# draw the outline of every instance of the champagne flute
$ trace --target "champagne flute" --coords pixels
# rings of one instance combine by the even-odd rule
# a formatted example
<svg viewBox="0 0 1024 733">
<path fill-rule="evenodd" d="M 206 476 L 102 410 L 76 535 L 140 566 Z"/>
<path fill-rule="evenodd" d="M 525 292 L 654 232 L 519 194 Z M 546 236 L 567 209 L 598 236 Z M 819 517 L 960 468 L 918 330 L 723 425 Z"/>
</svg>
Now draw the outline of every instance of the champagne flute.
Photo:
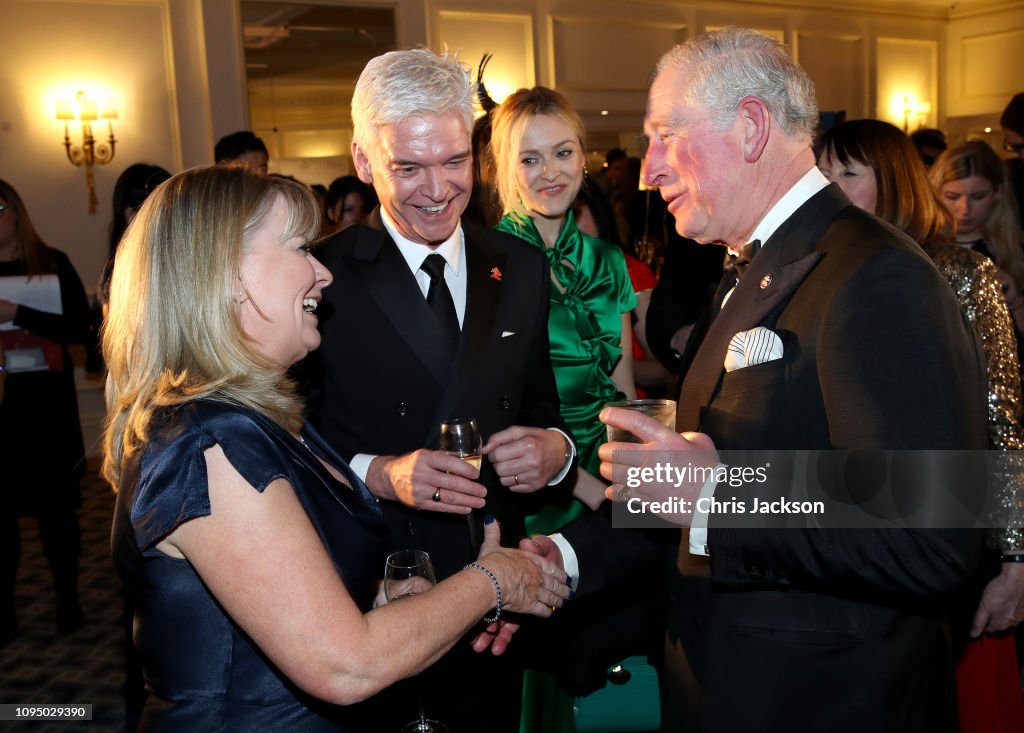
<svg viewBox="0 0 1024 733">
<path fill-rule="evenodd" d="M 421 550 L 400 550 L 387 557 L 384 581 L 384 593 L 388 602 L 393 602 L 428 590 L 436 584 L 435 574 L 429 554 Z M 401 733 L 448 733 L 447 727 L 438 721 L 426 718 L 425 712 L 422 683 L 417 679 L 418 718 L 407 724 L 401 729 Z"/>
<path fill-rule="evenodd" d="M 476 423 L 475 419 L 452 418 L 441 423 L 440 428 L 439 450 L 457 456 L 479 470 L 481 465 L 482 438 Z"/>
</svg>

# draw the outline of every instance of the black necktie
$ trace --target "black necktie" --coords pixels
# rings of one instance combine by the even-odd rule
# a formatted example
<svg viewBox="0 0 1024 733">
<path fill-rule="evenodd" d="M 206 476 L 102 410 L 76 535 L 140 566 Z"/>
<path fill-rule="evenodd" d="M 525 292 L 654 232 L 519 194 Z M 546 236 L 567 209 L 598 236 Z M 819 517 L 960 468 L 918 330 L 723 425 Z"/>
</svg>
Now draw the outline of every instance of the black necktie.
<svg viewBox="0 0 1024 733">
<path fill-rule="evenodd" d="M 428 256 L 421 265 L 421 269 L 430 277 L 430 283 L 426 297 L 426 301 L 437 321 L 441 336 L 450 347 L 450 351 L 453 356 L 457 350 L 461 333 L 457 315 L 451 293 L 445 281 L 444 272 L 446 262 L 443 256 L 435 253 Z"/>
</svg>

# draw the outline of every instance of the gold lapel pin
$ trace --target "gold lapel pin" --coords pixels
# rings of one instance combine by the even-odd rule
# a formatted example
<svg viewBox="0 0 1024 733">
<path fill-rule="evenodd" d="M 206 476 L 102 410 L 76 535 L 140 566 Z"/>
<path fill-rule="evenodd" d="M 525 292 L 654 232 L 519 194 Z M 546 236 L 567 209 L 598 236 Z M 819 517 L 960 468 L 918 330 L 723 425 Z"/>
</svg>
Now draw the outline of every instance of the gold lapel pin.
<svg viewBox="0 0 1024 733">
<path fill-rule="evenodd" d="M 772 281 L 773 277 L 771 273 L 767 273 L 769 274 L 764 275 L 760 282 L 760 288 L 763 290 L 768 288 Z"/>
</svg>

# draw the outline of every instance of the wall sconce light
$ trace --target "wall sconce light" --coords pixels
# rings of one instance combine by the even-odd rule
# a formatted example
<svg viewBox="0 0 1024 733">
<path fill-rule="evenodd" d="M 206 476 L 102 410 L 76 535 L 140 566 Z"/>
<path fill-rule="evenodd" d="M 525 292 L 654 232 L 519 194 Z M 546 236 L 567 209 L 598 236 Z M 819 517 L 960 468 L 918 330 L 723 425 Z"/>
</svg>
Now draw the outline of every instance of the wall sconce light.
<svg viewBox="0 0 1024 733">
<path fill-rule="evenodd" d="M 116 141 L 109 120 L 118 118 L 117 107 L 110 101 L 105 101 L 101 107 L 96 101 L 88 99 L 84 92 L 79 91 L 76 95 L 75 101 L 59 100 L 56 105 L 56 119 L 64 121 L 64 144 L 68 159 L 74 166 L 85 166 L 89 196 L 89 213 L 94 215 L 98 202 L 95 191 L 93 166 L 109 164 L 114 157 Z M 97 142 L 92 135 L 92 123 L 100 119 L 108 120 L 108 140 L 104 142 Z M 73 145 L 69 133 L 69 120 L 81 122 L 82 145 Z"/>
<path fill-rule="evenodd" d="M 904 123 L 903 128 L 904 133 L 910 134 L 910 122 L 912 119 L 916 120 L 916 130 L 923 127 L 931 111 L 931 104 L 928 102 L 917 102 L 908 96 L 903 96 L 903 102 L 902 111 Z"/>
</svg>

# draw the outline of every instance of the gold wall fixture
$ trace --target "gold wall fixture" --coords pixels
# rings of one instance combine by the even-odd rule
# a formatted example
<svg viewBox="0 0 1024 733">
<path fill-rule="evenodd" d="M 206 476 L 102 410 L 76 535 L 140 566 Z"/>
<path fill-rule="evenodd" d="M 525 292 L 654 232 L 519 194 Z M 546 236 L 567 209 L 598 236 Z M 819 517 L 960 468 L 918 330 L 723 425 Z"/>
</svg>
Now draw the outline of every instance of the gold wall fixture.
<svg viewBox="0 0 1024 733">
<path fill-rule="evenodd" d="M 90 100 L 83 91 L 78 91 L 73 102 L 65 99 L 58 100 L 56 106 L 56 119 L 64 121 L 64 144 L 68 160 L 75 166 L 85 168 L 89 195 L 88 210 L 89 214 L 95 214 L 98 202 L 95 191 L 93 166 L 109 164 L 114 159 L 116 142 L 110 121 L 118 117 L 117 107 L 109 100 L 100 105 L 94 100 Z M 102 119 L 108 120 L 108 139 L 104 142 L 97 142 L 92 133 L 92 123 Z M 73 121 L 81 124 L 81 144 L 77 145 L 72 142 L 70 134 L 72 130 L 68 124 Z"/>
</svg>

